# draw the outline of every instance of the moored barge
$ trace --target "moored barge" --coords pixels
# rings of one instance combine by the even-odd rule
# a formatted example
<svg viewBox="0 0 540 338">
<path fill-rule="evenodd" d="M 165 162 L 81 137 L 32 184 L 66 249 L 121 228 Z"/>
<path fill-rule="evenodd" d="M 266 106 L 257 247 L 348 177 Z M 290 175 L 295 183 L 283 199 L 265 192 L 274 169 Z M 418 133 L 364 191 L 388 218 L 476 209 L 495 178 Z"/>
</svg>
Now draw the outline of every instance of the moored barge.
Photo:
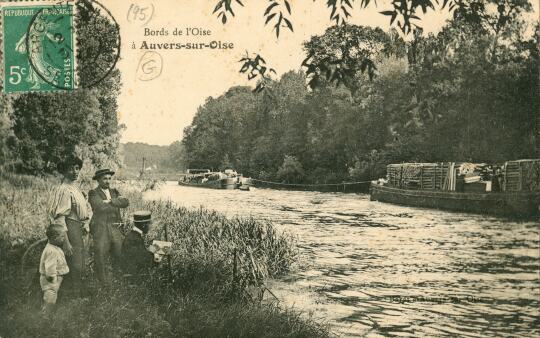
<svg viewBox="0 0 540 338">
<path fill-rule="evenodd" d="M 230 190 L 234 189 L 249 190 L 251 183 L 249 178 L 244 177 L 240 174 L 238 174 L 234 171 L 229 169 L 222 172 L 213 172 L 207 169 L 188 169 L 187 173 L 183 178 L 178 181 L 179 185 L 194 187 L 199 187 L 217 189 L 225 189 Z"/>
<path fill-rule="evenodd" d="M 370 200 L 397 204 L 467 212 L 486 214 L 516 218 L 531 219 L 540 217 L 540 160 L 519 160 L 507 162 L 501 166 L 481 164 L 459 163 L 411 163 L 387 166 L 387 178 L 372 182 L 370 189 Z"/>
</svg>

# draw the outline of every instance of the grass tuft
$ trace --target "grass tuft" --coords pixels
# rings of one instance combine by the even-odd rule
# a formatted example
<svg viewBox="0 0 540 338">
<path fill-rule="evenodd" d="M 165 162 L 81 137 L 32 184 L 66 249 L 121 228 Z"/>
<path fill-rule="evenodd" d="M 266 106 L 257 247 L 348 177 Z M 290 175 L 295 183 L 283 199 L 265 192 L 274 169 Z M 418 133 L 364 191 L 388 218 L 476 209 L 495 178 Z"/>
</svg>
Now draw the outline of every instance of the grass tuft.
<svg viewBox="0 0 540 338">
<path fill-rule="evenodd" d="M 264 302 L 259 298 L 250 296 L 254 288 L 264 293 L 265 280 L 287 272 L 296 258 L 297 252 L 291 237 L 275 230 L 271 223 L 249 218 L 228 218 L 212 210 L 179 208 L 168 202 L 144 202 L 139 189 L 133 189 L 127 185 L 119 188 L 130 200 L 131 206 L 124 214 L 126 220 L 134 209 L 150 209 L 153 214 L 154 224 L 148 238 L 166 240 L 174 242 L 170 265 L 166 262 L 154 270 L 144 282 L 133 284 L 118 279 L 110 290 L 96 287 L 89 298 L 73 298 L 61 292 L 56 313 L 51 320 L 42 318 L 39 309 L 41 294 L 37 280 L 18 273 L 22 255 L 31 244 L 44 236 L 46 221 L 46 201 L 52 188 L 58 181 L 10 174 L 0 174 L 0 319 L 0 337 L 259 337 L 330 337 L 328 328 L 289 309 L 281 308 L 277 302 Z M 86 285 L 96 285 L 91 274 L 86 280 Z M 38 253 L 30 258 L 37 268 L 39 257 Z"/>
</svg>

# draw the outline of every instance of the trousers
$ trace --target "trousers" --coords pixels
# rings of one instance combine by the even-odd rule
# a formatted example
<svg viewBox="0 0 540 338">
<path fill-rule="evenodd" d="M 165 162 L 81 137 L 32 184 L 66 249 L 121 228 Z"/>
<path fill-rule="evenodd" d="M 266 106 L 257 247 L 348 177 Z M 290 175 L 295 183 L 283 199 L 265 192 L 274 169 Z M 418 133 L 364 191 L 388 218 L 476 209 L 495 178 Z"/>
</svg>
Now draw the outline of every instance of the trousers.
<svg viewBox="0 0 540 338">
<path fill-rule="evenodd" d="M 75 293 L 82 292 L 83 285 L 82 280 L 85 269 L 85 254 L 83 236 L 83 230 L 82 223 L 66 218 L 66 225 L 68 230 L 67 235 L 70 242 L 73 248 L 73 254 L 70 256 L 66 256 L 66 259 L 70 272 L 65 279 L 65 286 L 71 291 Z"/>
<path fill-rule="evenodd" d="M 45 304 L 56 304 L 59 289 L 61 285 L 63 278 L 62 276 L 55 276 L 52 282 L 47 281 L 46 276 L 41 274 L 40 279 L 40 285 L 43 292 L 43 299 Z"/>
<path fill-rule="evenodd" d="M 121 263 L 121 256 L 123 239 L 123 235 L 118 227 L 114 224 L 101 224 L 95 231 L 93 235 L 94 247 L 94 255 L 96 270 L 98 280 L 106 284 L 110 284 L 111 279 L 108 262 L 109 258 L 111 259 L 112 267 L 115 272 L 119 272 Z"/>
</svg>

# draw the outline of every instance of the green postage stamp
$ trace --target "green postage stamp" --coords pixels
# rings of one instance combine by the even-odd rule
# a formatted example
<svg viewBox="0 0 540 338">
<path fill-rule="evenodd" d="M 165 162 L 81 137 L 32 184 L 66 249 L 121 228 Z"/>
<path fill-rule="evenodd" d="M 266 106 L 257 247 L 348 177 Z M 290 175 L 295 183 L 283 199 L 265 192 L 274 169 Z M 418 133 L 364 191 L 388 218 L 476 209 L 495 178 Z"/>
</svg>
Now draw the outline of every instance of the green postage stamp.
<svg viewBox="0 0 540 338">
<path fill-rule="evenodd" d="M 38 2 L 0 2 L 2 42 L 3 82 L 3 91 L 7 93 L 38 91 L 49 91 L 72 90 L 75 86 L 75 54 L 74 5 L 67 3 Z"/>
</svg>

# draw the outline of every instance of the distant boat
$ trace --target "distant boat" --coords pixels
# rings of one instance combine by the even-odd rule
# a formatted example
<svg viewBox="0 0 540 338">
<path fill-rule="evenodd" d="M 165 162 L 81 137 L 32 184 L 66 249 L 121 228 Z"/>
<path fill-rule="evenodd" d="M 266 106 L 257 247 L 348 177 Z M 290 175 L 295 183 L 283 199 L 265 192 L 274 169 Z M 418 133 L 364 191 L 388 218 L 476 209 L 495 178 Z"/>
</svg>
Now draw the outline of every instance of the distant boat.
<svg viewBox="0 0 540 338">
<path fill-rule="evenodd" d="M 250 185 L 244 184 L 240 184 L 238 187 L 239 190 L 244 191 L 250 191 L 254 188 Z"/>
<path fill-rule="evenodd" d="M 200 187 L 216 189 L 228 189 L 226 190 L 238 189 L 250 191 L 251 183 L 250 178 L 243 177 L 242 175 L 233 170 L 228 169 L 223 172 L 213 172 L 208 169 L 188 169 L 186 175 L 178 181 L 179 185 L 195 187 Z"/>
</svg>

